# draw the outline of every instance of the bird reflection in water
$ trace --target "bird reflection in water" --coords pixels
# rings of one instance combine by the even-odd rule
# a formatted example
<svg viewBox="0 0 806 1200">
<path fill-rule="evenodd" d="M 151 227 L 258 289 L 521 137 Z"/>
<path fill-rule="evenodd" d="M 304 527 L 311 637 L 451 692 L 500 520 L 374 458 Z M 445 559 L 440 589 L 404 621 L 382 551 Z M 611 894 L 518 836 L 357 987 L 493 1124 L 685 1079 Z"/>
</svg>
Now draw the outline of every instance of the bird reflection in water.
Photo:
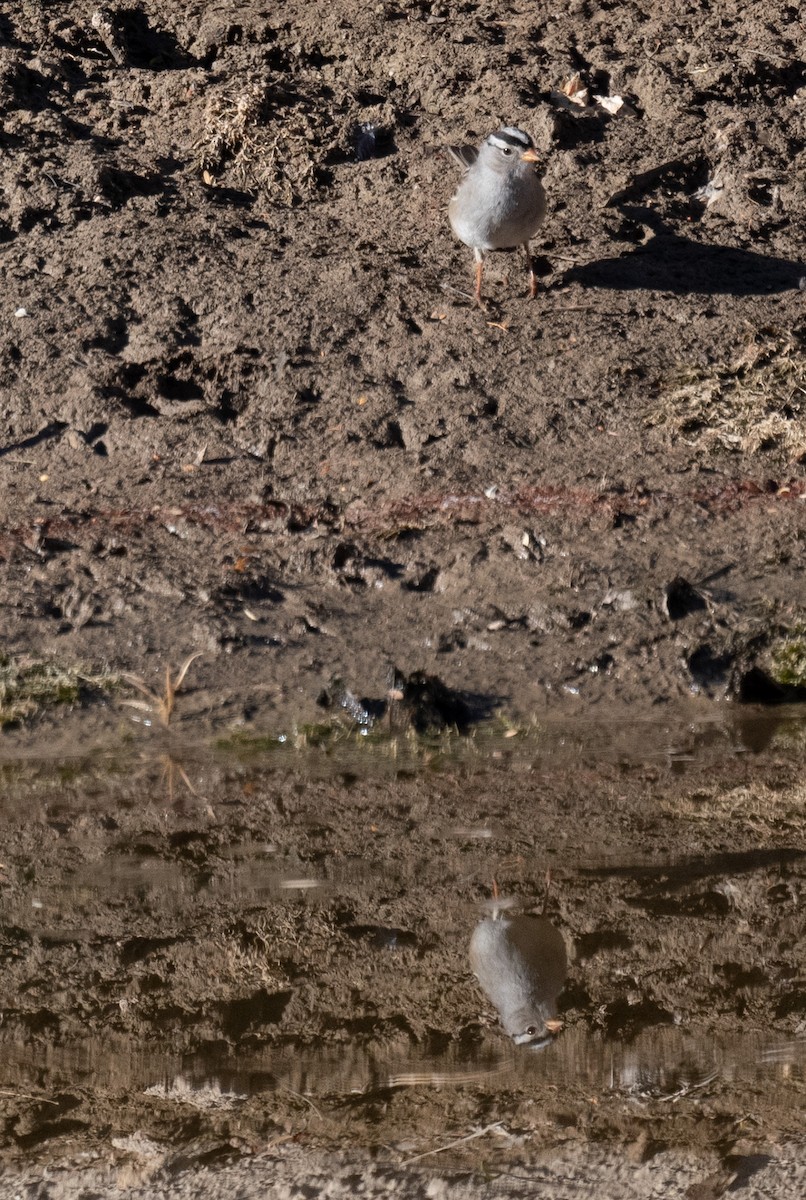
<svg viewBox="0 0 806 1200">
<path fill-rule="evenodd" d="M 544 916 L 513 914 L 514 901 L 495 898 L 490 905 L 491 913 L 476 926 L 471 939 L 469 952 L 471 965 L 481 987 L 498 1012 L 503 1027 L 516 1045 L 524 1045 L 536 1050 L 548 1046 L 563 1026 L 557 1015 L 556 1003 L 567 976 L 567 953 L 562 933 Z"/>
</svg>

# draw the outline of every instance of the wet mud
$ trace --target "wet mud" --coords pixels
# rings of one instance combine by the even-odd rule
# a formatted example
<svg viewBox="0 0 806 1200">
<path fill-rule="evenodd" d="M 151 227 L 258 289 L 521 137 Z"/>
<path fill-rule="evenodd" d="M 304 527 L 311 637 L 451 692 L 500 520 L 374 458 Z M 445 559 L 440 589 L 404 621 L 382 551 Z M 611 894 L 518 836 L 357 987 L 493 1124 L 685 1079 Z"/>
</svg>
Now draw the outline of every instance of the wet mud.
<svg viewBox="0 0 806 1200">
<path fill-rule="evenodd" d="M 754 1186 L 768 1164 L 802 1178 L 780 1147 L 802 1137 L 806 1003 L 803 954 L 806 453 L 804 267 L 806 35 L 797 5 L 538 3 L 503 13 L 486 4 L 268 5 L 141 0 L 104 6 L 14 4 L 0 16 L 0 513 L 1 715 L 7 666 L 42 661 L 73 671 L 61 704 L 39 718 L 0 717 L 0 1151 L 5 1169 L 39 1189 L 53 1163 L 101 1163 L 95 1189 L 181 1180 L 181 1172 L 299 1155 L 320 1192 L 337 1154 L 371 1157 L 377 1187 L 406 1187 L 401 1164 L 437 1150 L 444 1169 L 467 1173 L 534 1173 L 539 1155 L 588 1155 L 590 1179 L 623 1179 L 598 1143 L 646 1176 L 671 1153 L 696 1156 L 665 1194 Z M 440 147 L 479 140 L 503 121 L 528 129 L 542 157 L 550 212 L 535 249 L 541 289 L 530 303 L 516 256 L 489 256 L 486 313 L 471 305 L 472 255 L 452 239 L 445 212 L 456 181 Z M 513 1043 L 473 972 L 468 946 L 494 892 L 559 931 L 569 959 L 541 1051 Z M 167 720 L 164 684 L 197 652 Z"/>
<path fill-rule="evenodd" d="M 53 1162 L 80 1151 L 127 1161 L 135 1134 L 190 1163 L 240 1160 L 292 1142 L 310 1154 L 362 1148 L 380 1161 L 399 1165 L 448 1141 L 441 1167 L 506 1171 L 554 1148 L 606 1142 L 643 1157 L 671 1150 L 739 1158 L 800 1137 L 804 1094 L 803 886 L 806 863 L 803 724 L 796 707 L 777 723 L 650 725 L 537 730 L 527 735 L 426 742 L 413 736 L 371 744 L 361 736 L 304 751 L 279 743 L 200 750 L 147 738 L 127 753 L 47 764 L 7 762 L 2 813 L 2 1153 L 9 1166 L 35 1155 Z M 546 1006 L 550 1037 L 508 1037 L 490 975 L 478 931 L 508 921 L 527 931 L 498 962 L 499 979 L 526 963 L 527 993 Z M 498 1122 L 508 1135 L 461 1143 L 463 1135 Z"/>
</svg>

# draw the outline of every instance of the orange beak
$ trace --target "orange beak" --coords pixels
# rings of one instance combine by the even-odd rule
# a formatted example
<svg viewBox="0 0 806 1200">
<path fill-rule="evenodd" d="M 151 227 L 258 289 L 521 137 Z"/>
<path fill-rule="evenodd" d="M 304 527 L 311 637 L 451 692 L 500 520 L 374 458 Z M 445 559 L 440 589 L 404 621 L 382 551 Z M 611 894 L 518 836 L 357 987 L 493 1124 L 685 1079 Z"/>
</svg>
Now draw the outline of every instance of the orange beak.
<svg viewBox="0 0 806 1200">
<path fill-rule="evenodd" d="M 544 1022 L 546 1029 L 552 1034 L 558 1034 L 563 1028 L 563 1021 L 556 1019 L 549 1019 Z"/>
<path fill-rule="evenodd" d="M 521 156 L 521 160 L 530 163 L 538 163 L 540 160 L 534 148 L 528 148 Z"/>
</svg>

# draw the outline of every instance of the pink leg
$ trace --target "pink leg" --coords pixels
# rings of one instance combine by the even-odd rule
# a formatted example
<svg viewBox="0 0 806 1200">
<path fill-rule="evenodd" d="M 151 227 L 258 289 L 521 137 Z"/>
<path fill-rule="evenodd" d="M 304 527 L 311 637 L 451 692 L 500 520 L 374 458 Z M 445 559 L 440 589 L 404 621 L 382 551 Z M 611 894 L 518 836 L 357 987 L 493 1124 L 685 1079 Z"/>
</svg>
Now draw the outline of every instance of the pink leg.
<svg viewBox="0 0 806 1200">
<path fill-rule="evenodd" d="M 481 288 L 483 269 L 483 257 L 480 251 L 476 249 L 474 252 L 476 258 L 475 279 L 474 298 L 476 303 L 479 307 L 484 308 L 481 293 Z"/>
</svg>

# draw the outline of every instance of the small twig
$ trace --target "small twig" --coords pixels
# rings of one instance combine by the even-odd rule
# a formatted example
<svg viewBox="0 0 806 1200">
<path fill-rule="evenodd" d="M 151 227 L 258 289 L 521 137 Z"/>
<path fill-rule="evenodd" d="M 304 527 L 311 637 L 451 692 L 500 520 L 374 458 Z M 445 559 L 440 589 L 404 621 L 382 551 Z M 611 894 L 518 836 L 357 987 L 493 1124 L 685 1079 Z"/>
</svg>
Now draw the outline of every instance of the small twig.
<svg viewBox="0 0 806 1200">
<path fill-rule="evenodd" d="M 173 804 L 174 794 L 174 777 L 177 772 L 191 795 L 204 803 L 209 803 L 208 799 L 197 791 L 193 786 L 183 766 L 169 754 L 165 754 L 159 759 L 163 764 L 161 782 L 166 784 L 169 804 Z M 130 702 L 130 704 L 137 704 L 137 702 Z"/>
<path fill-rule="evenodd" d="M 503 1059 L 491 1067 L 474 1071 L 460 1072 L 413 1072 L 388 1076 L 386 1087 L 391 1088 L 413 1087 L 422 1086 L 456 1086 L 484 1081 L 511 1070 L 513 1062 L 509 1059 Z"/>
<path fill-rule="evenodd" d="M 182 765 L 178 763 L 174 763 L 175 766 L 182 780 L 189 791 L 194 797 L 202 801 L 206 801 L 207 798 L 201 795 L 192 785 L 187 774 Z"/>
<path fill-rule="evenodd" d="M 715 1067 L 710 1073 L 699 1080 L 685 1085 L 675 1092 L 670 1094 L 657 1097 L 658 1102 L 675 1102 L 679 1099 L 684 1097 L 695 1091 L 703 1089 L 719 1078 L 721 1071 L 719 1067 Z"/>
<path fill-rule="evenodd" d="M 473 301 L 474 298 L 472 294 L 456 287 L 442 280 L 441 286 L 441 290 L 468 301 Z"/>
<path fill-rule="evenodd" d="M 308 1105 L 319 1118 L 321 1120 L 323 1120 L 323 1116 L 320 1110 L 308 1097 L 303 1094 L 286 1087 L 283 1087 L 281 1090 Z"/>
<path fill-rule="evenodd" d="M 17 1099 L 25 1099 L 40 1103 L 46 1104 L 59 1107 L 59 1103 L 55 1101 L 46 1098 L 23 1092 L 17 1092 L 10 1090 L 0 1090 L 0 1096 L 10 1097 Z"/>
<path fill-rule="evenodd" d="M 401 1166 L 405 1166 L 429 1156 L 453 1149 L 458 1146 L 481 1137 L 489 1133 L 503 1128 L 503 1123 L 499 1121 L 485 1127 L 473 1133 L 458 1139 L 446 1145 L 427 1151 L 404 1160 L 397 1165 Z"/>
</svg>

